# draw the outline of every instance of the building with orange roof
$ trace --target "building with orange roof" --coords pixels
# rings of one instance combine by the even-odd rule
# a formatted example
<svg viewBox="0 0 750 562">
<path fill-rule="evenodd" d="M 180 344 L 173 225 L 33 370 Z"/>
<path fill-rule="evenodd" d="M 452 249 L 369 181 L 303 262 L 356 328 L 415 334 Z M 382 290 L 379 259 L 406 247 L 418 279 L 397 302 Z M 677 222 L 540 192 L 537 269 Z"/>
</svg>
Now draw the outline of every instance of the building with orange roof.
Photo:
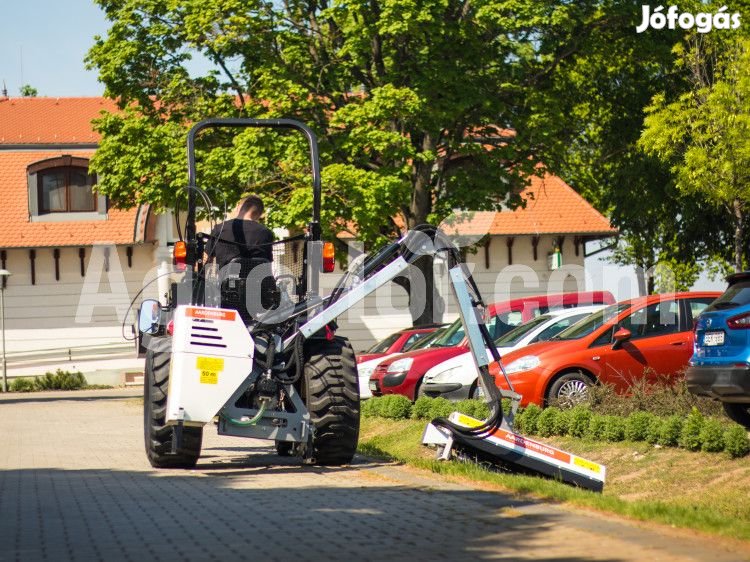
<svg viewBox="0 0 750 562">
<path fill-rule="evenodd" d="M 29 374 L 52 366 L 73 369 L 81 364 L 77 357 L 113 357 L 134 356 L 134 345 L 123 340 L 122 325 L 125 320 L 125 336 L 132 337 L 126 313 L 131 299 L 165 267 L 174 235 L 170 216 L 155 217 L 145 208 L 126 210 L 111 209 L 105 197 L 91 191 L 96 179 L 88 174 L 88 162 L 100 142 L 90 123 L 103 110 L 117 110 L 112 100 L 98 98 L 0 98 L 0 184 L 4 205 L 0 227 L 0 266 L 13 272 L 6 285 L 6 311 L 9 360 L 15 374 Z M 465 256 L 488 303 L 516 296 L 585 288 L 584 254 L 586 242 L 617 234 L 607 220 L 560 178 L 547 174 L 533 178 L 523 193 L 527 205 L 512 211 L 459 213 L 456 220 L 444 222 L 444 229 L 472 243 Z M 342 331 L 358 348 L 366 347 L 372 340 L 409 324 L 408 305 L 404 289 L 389 283 L 387 296 L 377 294 L 339 320 Z M 165 284 L 158 282 L 149 285 L 144 295 L 164 294 Z M 322 285 L 335 283 L 338 274 L 323 276 Z M 142 363 L 122 363 L 117 363 L 137 370 Z M 104 372 L 112 366 L 103 361 L 97 364 Z M 441 281 L 442 292 L 449 294 L 448 284 Z M 59 362 L 60 353 L 72 361 Z M 445 320 L 453 318 L 449 305 Z"/>
<path fill-rule="evenodd" d="M 158 219 L 141 210 L 118 210 L 110 207 L 107 198 L 92 191 L 96 178 L 88 173 L 88 163 L 98 145 L 99 137 L 90 124 L 104 110 L 113 111 L 117 108 L 110 99 L 96 98 L 0 98 L 0 187 L 3 205 L 0 223 L 0 266 L 12 273 L 5 287 L 8 360 L 12 374 L 33 374 L 60 365 L 59 356 L 69 358 L 62 368 L 77 369 L 78 358 L 104 356 L 108 359 L 134 356 L 132 344 L 125 342 L 121 334 L 121 326 L 131 299 L 153 273 L 158 248 L 153 235 Z M 105 371 L 108 365 L 105 361 L 99 365 Z"/>
</svg>

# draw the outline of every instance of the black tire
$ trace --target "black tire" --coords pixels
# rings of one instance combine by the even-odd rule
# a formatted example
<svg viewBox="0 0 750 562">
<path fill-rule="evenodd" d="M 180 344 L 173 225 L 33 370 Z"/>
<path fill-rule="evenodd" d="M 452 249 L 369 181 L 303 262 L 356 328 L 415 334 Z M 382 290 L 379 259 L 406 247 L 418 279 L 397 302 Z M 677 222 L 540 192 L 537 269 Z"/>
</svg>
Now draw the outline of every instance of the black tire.
<svg viewBox="0 0 750 562">
<path fill-rule="evenodd" d="M 152 338 L 146 356 L 144 378 L 144 433 L 146 454 L 151 465 L 156 468 L 192 468 L 196 465 L 201 450 L 203 427 L 183 427 L 183 446 L 175 455 L 171 454 L 172 447 L 173 427 L 165 425 L 171 353 L 171 337 Z"/>
<path fill-rule="evenodd" d="M 749 429 L 750 429 L 750 404 L 746 403 L 728 403 L 724 402 L 723 407 L 727 416 L 737 423 Z"/>
<path fill-rule="evenodd" d="M 359 389 L 355 355 L 348 339 L 337 337 L 331 341 L 323 340 L 315 340 L 310 343 L 310 354 L 305 364 L 304 373 L 305 386 L 303 396 L 315 429 L 312 454 L 315 464 L 324 465 L 340 465 L 350 463 L 357 449 L 360 419 Z"/>
<path fill-rule="evenodd" d="M 558 406 L 562 408 L 569 408 L 586 400 L 588 393 L 588 388 L 594 384 L 594 381 L 587 375 L 579 371 L 575 371 L 562 374 L 553 380 L 546 393 L 545 400 L 547 406 L 552 405 Z"/>
</svg>

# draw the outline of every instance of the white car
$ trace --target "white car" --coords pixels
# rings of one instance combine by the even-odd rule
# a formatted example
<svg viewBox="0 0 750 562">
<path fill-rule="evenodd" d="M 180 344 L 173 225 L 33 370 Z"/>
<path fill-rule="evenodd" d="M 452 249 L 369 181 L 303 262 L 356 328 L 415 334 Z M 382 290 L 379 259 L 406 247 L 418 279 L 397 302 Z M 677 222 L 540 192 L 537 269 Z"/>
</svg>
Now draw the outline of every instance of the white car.
<svg viewBox="0 0 750 562">
<path fill-rule="evenodd" d="M 420 394 L 432 397 L 442 396 L 449 399 L 477 398 L 481 396 L 481 387 L 477 384 L 478 374 L 471 352 L 467 352 L 438 364 L 427 371 L 420 389 Z M 593 305 L 549 311 L 513 329 L 496 340 L 497 350 L 502 355 L 535 342 L 548 340 L 564 329 L 578 322 L 592 313 L 604 308 L 604 305 Z"/>
</svg>

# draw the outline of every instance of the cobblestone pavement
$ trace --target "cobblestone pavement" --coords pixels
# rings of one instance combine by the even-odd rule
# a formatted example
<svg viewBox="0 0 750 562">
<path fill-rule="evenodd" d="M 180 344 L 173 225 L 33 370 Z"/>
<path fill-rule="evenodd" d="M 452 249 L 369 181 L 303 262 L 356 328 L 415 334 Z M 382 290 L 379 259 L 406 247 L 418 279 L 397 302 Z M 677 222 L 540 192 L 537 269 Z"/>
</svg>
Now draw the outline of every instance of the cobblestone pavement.
<svg viewBox="0 0 750 562">
<path fill-rule="evenodd" d="M 576 511 L 439 481 L 436 477 L 401 467 L 359 459 L 353 466 L 333 469 L 301 467 L 292 459 L 280 459 L 265 442 L 217 437 L 210 427 L 205 433 L 203 455 L 197 469 L 190 471 L 154 471 L 148 464 L 142 449 L 141 406 L 136 390 L 120 390 L 0 396 L 0 561 L 123 560 L 259 560 L 543 560 L 547 561 L 708 560 L 715 562 L 746 559 L 748 553 L 739 546 L 688 533 L 652 529 L 610 517 Z"/>
</svg>

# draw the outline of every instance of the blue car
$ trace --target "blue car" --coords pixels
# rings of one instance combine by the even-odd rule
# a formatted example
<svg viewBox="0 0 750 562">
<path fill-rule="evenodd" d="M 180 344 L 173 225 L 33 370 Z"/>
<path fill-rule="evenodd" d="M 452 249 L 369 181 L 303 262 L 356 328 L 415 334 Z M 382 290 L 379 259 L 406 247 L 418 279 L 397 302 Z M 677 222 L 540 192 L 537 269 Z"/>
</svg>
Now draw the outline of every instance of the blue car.
<svg viewBox="0 0 750 562">
<path fill-rule="evenodd" d="M 725 292 L 702 312 L 696 322 L 694 333 L 694 350 L 686 375 L 688 388 L 694 394 L 712 397 L 721 401 L 728 416 L 746 427 L 750 428 L 750 271 L 730 275 L 727 279 L 729 284 Z"/>
</svg>

